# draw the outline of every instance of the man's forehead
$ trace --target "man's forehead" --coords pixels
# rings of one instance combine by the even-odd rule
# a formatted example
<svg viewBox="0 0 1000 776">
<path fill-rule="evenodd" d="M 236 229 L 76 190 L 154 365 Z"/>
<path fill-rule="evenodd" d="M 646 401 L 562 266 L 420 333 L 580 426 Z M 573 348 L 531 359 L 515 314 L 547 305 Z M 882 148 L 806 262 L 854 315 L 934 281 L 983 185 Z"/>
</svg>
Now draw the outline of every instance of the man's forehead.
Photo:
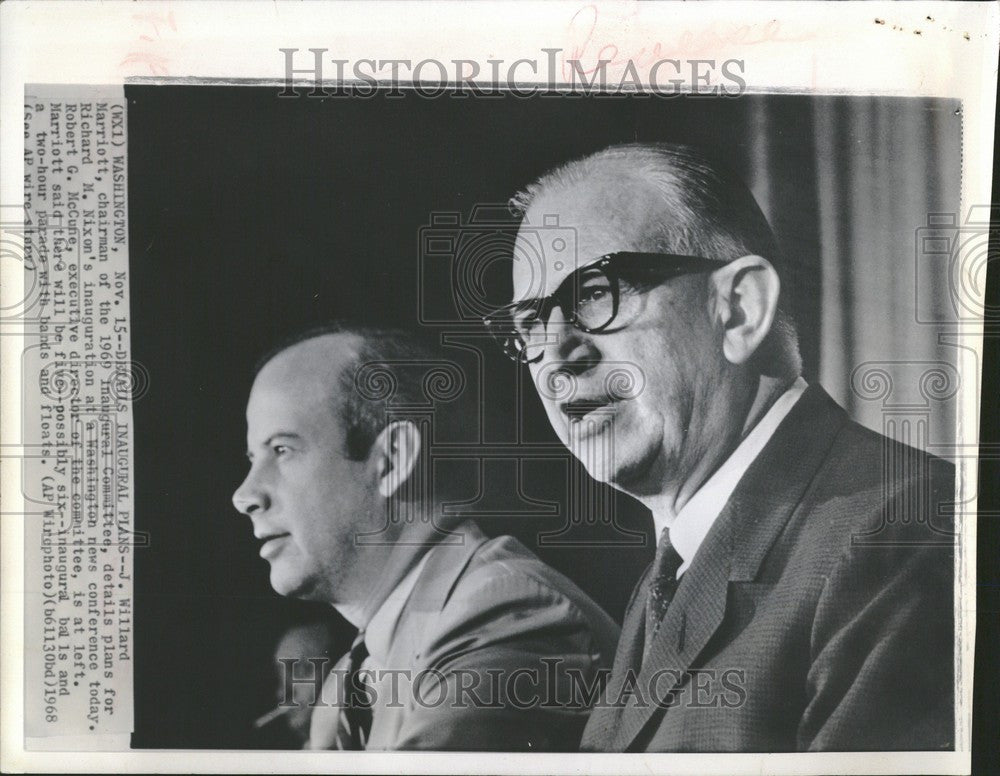
<svg viewBox="0 0 1000 776">
<path fill-rule="evenodd" d="M 327 404 L 338 387 L 343 370 L 357 353 L 353 335 L 331 334 L 297 343 L 276 355 L 261 368 L 252 387 L 247 409 L 248 419 L 253 415 L 261 415 L 262 421 L 279 414 L 291 417 L 301 412 L 311 412 L 317 404 Z"/>
<path fill-rule="evenodd" d="M 322 383 L 328 385 L 340 375 L 344 367 L 357 357 L 360 338 L 353 334 L 336 332 L 315 337 L 293 344 L 270 359 L 258 372 L 257 381 L 265 384 L 281 386 L 298 386 Z"/>
<path fill-rule="evenodd" d="M 518 233 L 513 262 L 514 298 L 521 299 L 545 295 L 555 290 L 561 280 L 578 267 L 603 255 L 617 251 L 641 249 L 656 228 L 657 218 L 662 216 L 662 199 L 644 185 L 623 178 L 597 181 L 587 181 L 569 188 L 541 193 L 529 207 Z"/>
</svg>

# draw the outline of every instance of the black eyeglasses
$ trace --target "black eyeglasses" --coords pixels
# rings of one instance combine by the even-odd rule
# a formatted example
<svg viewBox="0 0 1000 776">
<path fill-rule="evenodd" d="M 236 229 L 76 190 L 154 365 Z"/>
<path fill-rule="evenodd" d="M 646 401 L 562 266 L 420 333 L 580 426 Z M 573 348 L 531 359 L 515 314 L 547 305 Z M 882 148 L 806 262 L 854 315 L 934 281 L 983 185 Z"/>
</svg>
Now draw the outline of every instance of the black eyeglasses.
<svg viewBox="0 0 1000 776">
<path fill-rule="evenodd" d="M 696 256 L 658 253 L 614 252 L 603 256 L 579 268 L 567 276 L 553 293 L 544 297 L 521 300 L 504 306 L 483 318 L 485 325 L 507 355 L 518 363 L 531 363 L 539 360 L 548 341 L 546 330 L 549 318 L 554 308 L 558 306 L 567 322 L 587 333 L 606 332 L 613 322 L 636 305 L 639 294 L 670 278 L 689 273 L 713 270 L 723 265 L 724 261 Z"/>
</svg>

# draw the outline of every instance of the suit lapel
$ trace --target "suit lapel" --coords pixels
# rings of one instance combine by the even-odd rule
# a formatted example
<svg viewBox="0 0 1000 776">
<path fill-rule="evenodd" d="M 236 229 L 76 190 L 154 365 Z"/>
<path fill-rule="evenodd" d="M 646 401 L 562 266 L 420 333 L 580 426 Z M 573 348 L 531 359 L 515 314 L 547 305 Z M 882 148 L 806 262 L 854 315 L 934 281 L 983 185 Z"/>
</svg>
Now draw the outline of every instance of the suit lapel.
<svg viewBox="0 0 1000 776">
<path fill-rule="evenodd" d="M 658 709 L 668 693 L 679 686 L 725 618 L 729 581 L 753 581 L 766 555 L 797 506 L 827 454 L 835 436 L 846 421 L 846 414 L 818 385 L 810 386 L 779 426 L 771 440 L 748 469 L 709 532 L 683 577 L 638 676 L 638 691 L 646 703 L 630 703 L 622 711 L 609 748 L 613 751 L 625 751 Z M 616 660 L 614 675 L 620 692 L 622 677 Z M 644 601 L 637 601 L 631 609 L 643 610 Z"/>
<path fill-rule="evenodd" d="M 731 510 L 727 506 L 702 546 L 712 546 L 712 552 L 698 552 L 689 569 L 684 575 L 638 674 L 637 702 L 625 705 L 611 747 L 611 751 L 624 751 L 657 708 L 656 702 L 664 700 L 668 693 L 675 688 L 685 672 L 723 621 L 731 557 L 723 550 L 731 545 L 726 529 L 732 520 L 723 520 Z M 634 605 L 642 617 L 644 613 L 644 601 Z"/>
<path fill-rule="evenodd" d="M 452 591 L 477 550 L 489 539 L 474 522 L 468 521 L 457 528 L 447 542 L 443 541 L 429 550 L 427 560 L 402 611 L 394 629 L 390 643 L 388 660 L 393 666 L 402 661 L 409 666 L 414 639 L 420 639 L 426 626 L 435 620 L 445 605 Z"/>
<path fill-rule="evenodd" d="M 764 558 L 792 514 L 802 501 L 810 484 L 825 461 L 836 436 L 848 420 L 846 412 L 830 398 L 818 384 L 809 387 L 778 429 L 774 436 L 744 476 L 727 505 L 733 525 L 730 581 L 754 581 Z"/>
<path fill-rule="evenodd" d="M 419 664 L 419 651 L 440 618 L 440 613 L 475 553 L 489 539 L 471 520 L 459 527 L 452 536 L 428 550 L 426 561 L 392 631 L 382 668 L 394 670 L 416 670 Z M 367 749 L 393 749 L 408 710 L 405 703 L 376 706 Z M 397 691 L 381 687 L 378 698 L 395 698 Z M 405 688 L 407 683 L 399 682 Z"/>
</svg>

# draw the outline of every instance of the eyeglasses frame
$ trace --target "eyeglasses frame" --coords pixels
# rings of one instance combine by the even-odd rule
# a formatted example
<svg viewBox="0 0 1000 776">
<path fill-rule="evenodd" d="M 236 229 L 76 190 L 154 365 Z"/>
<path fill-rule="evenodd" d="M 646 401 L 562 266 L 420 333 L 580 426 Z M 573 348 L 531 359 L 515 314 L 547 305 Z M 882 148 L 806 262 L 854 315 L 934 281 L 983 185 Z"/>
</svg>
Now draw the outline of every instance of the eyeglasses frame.
<svg viewBox="0 0 1000 776">
<path fill-rule="evenodd" d="M 546 323 L 553 307 L 558 306 L 562 309 L 567 322 L 582 332 L 593 334 L 606 331 L 617 318 L 620 302 L 620 273 L 616 271 L 620 262 L 629 261 L 629 269 L 656 270 L 666 275 L 663 281 L 685 274 L 719 268 L 728 262 L 696 255 L 629 251 L 618 251 L 605 254 L 579 267 L 564 278 L 554 292 L 546 296 L 516 301 L 500 307 L 482 318 L 484 325 L 508 357 L 520 364 L 534 363 L 542 357 L 541 352 L 537 357 L 529 359 L 523 355 L 528 348 L 524 344 L 519 350 L 511 343 L 524 340 L 516 331 L 510 334 L 498 331 L 495 325 L 497 317 L 505 317 L 508 321 L 512 320 L 515 311 L 537 309 L 536 315 Z M 565 304 L 566 288 L 576 288 L 574 280 L 584 273 L 597 269 L 609 279 L 612 296 L 612 313 L 607 322 L 595 327 L 586 327 L 578 321 L 575 300 L 571 300 L 568 313 Z M 668 268 L 664 266 L 664 262 L 673 262 L 675 266 Z M 646 266 L 635 267 L 635 262 L 645 262 Z"/>
</svg>

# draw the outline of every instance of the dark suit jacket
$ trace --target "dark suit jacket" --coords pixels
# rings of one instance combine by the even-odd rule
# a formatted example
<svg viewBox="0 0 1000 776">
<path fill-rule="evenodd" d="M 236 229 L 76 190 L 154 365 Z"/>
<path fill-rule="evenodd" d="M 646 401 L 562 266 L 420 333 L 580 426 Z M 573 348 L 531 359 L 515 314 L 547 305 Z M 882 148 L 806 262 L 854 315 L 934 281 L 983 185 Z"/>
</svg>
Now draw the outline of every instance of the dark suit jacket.
<svg viewBox="0 0 1000 776">
<path fill-rule="evenodd" d="M 585 730 L 582 749 L 599 751 L 937 750 L 954 748 L 953 689 L 953 579 L 954 545 L 949 508 L 953 499 L 953 466 L 853 424 L 821 388 L 812 385 L 793 408 L 742 479 L 682 578 L 646 660 L 642 662 L 646 576 L 639 584 L 628 608 L 611 679 Z"/>
<path fill-rule="evenodd" d="M 397 622 L 385 667 L 398 674 L 386 673 L 373 683 L 377 696 L 367 750 L 449 750 L 576 751 L 590 709 L 570 703 L 576 684 L 591 685 L 611 664 L 620 630 L 610 617 L 566 577 L 546 565 L 511 536 L 489 539 L 473 522 L 466 522 L 458 530 L 463 540 L 460 546 L 441 544 L 432 549 Z M 332 740 L 332 731 L 316 729 L 336 724 L 336 714 L 325 714 L 322 707 L 313 710 L 313 741 Z"/>
</svg>

